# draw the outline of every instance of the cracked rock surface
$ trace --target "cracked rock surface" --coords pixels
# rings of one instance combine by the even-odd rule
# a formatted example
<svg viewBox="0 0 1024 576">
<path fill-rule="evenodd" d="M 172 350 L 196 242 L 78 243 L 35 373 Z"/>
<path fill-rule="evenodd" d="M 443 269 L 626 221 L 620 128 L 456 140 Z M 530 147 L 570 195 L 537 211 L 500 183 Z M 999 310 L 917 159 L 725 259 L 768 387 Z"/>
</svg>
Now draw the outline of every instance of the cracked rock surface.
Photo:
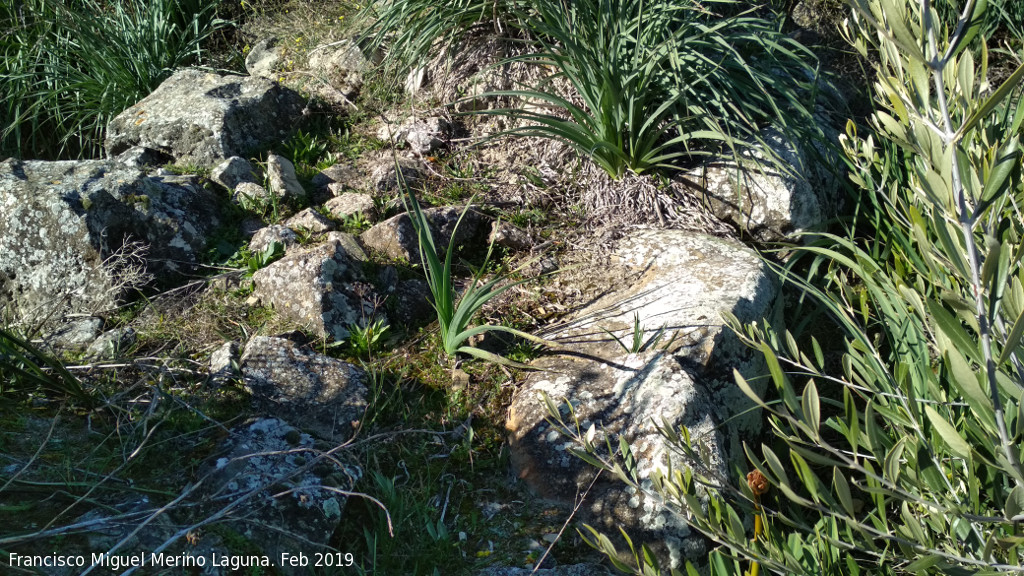
<svg viewBox="0 0 1024 576">
<path fill-rule="evenodd" d="M 741 457 L 740 442 L 758 432 L 760 419 L 732 379 L 734 367 L 749 379 L 764 372 L 763 358 L 747 350 L 723 324 L 721 311 L 729 311 L 743 321 L 776 320 L 776 285 L 767 267 L 753 251 L 733 241 L 677 230 L 643 231 L 619 243 L 616 254 L 623 276 L 633 278 L 576 314 L 553 338 L 566 348 L 533 363 L 538 371 L 530 374 L 513 399 L 508 422 L 513 462 L 520 477 L 545 497 L 571 501 L 593 481 L 595 470 L 568 451 L 576 446 L 548 424 L 545 395 L 560 406 L 562 418 L 569 418 L 567 402 L 572 405 L 583 432 L 595 426 L 595 444 L 603 447 L 606 434 L 625 438 L 633 452 L 641 486 L 650 487 L 652 473 L 666 471 L 669 457 L 675 465 L 686 462 L 682 454 L 675 453 L 656 428 L 663 423 L 673 429 L 687 425 L 696 444 L 706 451 L 713 471 L 724 475 L 731 456 Z M 703 540 L 689 529 L 685 518 L 606 474 L 593 486 L 582 510 L 585 519 L 610 535 L 620 526 L 648 541 L 663 540 L 659 553 L 673 568 L 704 553 Z M 629 346 L 633 338 L 634 315 L 640 319 L 646 350 L 630 354 L 606 330 Z"/>
<path fill-rule="evenodd" d="M 252 393 L 257 412 L 281 417 L 300 424 L 303 429 L 321 438 L 334 442 L 347 441 L 355 431 L 354 424 L 361 419 L 366 408 L 365 372 L 353 365 L 315 352 L 284 338 L 266 337 L 254 337 L 247 344 L 241 358 L 241 370 L 244 384 Z"/>
</svg>

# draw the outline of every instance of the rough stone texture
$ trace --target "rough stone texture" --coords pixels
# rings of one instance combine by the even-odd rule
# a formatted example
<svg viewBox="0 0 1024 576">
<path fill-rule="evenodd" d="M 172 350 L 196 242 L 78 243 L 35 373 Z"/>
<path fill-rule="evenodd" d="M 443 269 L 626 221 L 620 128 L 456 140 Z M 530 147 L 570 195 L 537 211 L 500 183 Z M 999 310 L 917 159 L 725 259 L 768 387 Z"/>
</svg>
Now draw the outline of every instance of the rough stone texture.
<svg viewBox="0 0 1024 576">
<path fill-rule="evenodd" d="M 8 304 L 13 320 L 49 317 L 58 320 L 65 314 L 92 314 L 113 308 L 126 288 L 142 286 L 151 274 L 165 286 L 179 280 L 205 246 L 207 235 L 218 226 L 218 213 L 214 199 L 193 177 L 171 176 L 147 176 L 141 171 L 110 160 L 47 162 L 0 161 L 0 303 Z"/>
<path fill-rule="evenodd" d="M 135 146 L 125 151 L 116 157 L 116 161 L 126 166 L 139 169 L 154 166 L 166 164 L 173 161 L 173 157 L 162 152 L 141 146 Z"/>
<path fill-rule="evenodd" d="M 373 197 L 365 193 L 346 192 L 327 201 L 324 206 L 332 215 L 338 218 L 345 218 L 360 213 L 369 220 L 373 220 L 376 216 L 376 209 Z"/>
<path fill-rule="evenodd" d="M 792 172 L 788 173 L 771 167 L 738 171 L 734 162 L 711 163 L 689 172 L 687 179 L 699 185 L 712 212 L 719 218 L 734 225 L 757 240 L 767 242 L 783 240 L 796 233 L 817 227 L 836 214 L 839 197 L 839 182 L 828 169 L 802 146 L 792 142 L 776 131 L 770 131 L 764 135 L 764 139 Z M 816 147 L 818 155 L 828 157 L 822 145 Z M 758 153 L 756 157 L 763 160 L 765 155 Z"/>
<path fill-rule="evenodd" d="M 311 183 L 316 193 L 328 197 L 336 196 L 346 189 L 357 189 L 364 186 L 364 176 L 353 166 L 343 163 L 337 163 L 321 171 L 311 179 Z"/>
<path fill-rule="evenodd" d="M 363 86 L 363 75 L 369 64 L 361 50 L 353 42 L 343 41 L 339 43 L 320 46 L 311 50 L 308 62 L 310 70 L 317 81 L 312 87 L 314 93 L 329 102 L 346 105 L 350 105 Z"/>
<path fill-rule="evenodd" d="M 605 568 L 599 565 L 593 564 L 575 564 L 577 565 L 561 566 L 553 568 L 542 568 L 536 571 L 532 568 L 512 567 L 489 567 L 478 572 L 477 576 L 607 576 L 611 573 Z"/>
<path fill-rule="evenodd" d="M 254 168 L 251 163 L 247 160 L 238 156 L 233 156 L 214 167 L 211 171 L 210 179 L 230 190 L 234 191 L 241 182 L 257 183 L 259 179 Z"/>
<path fill-rule="evenodd" d="M 418 239 L 410 217 L 406 214 L 401 214 L 377 224 L 360 235 L 360 239 L 367 248 L 381 253 L 390 258 L 415 262 L 420 260 Z M 459 224 L 464 207 L 445 207 L 424 209 L 423 213 L 431 223 L 431 230 L 436 247 L 442 255 L 447 249 L 454 233 L 456 247 L 483 236 L 485 217 L 471 208 Z"/>
<path fill-rule="evenodd" d="M 639 479 L 648 488 L 652 471 L 665 469 L 668 455 L 676 466 L 687 462 L 681 453 L 675 453 L 654 427 L 663 422 L 672 428 L 687 426 L 695 443 L 707 449 L 709 469 L 722 475 L 731 456 L 741 457 L 740 442 L 759 432 L 760 416 L 756 411 L 744 412 L 752 405 L 733 382 L 732 369 L 737 369 L 749 379 L 764 373 L 763 359 L 749 351 L 722 323 L 720 311 L 729 311 L 745 322 L 769 320 L 778 325 L 777 288 L 769 270 L 753 251 L 735 242 L 678 230 L 646 230 L 620 242 L 616 254 L 623 267 L 622 277 L 639 276 L 580 311 L 554 338 L 566 347 L 563 353 L 540 359 L 512 401 L 509 420 L 513 460 L 519 475 L 544 496 L 571 501 L 594 477 L 593 469 L 566 451 L 573 445 L 548 425 L 544 393 L 557 403 L 570 402 L 585 431 L 593 424 L 597 429 L 596 445 L 603 445 L 605 434 L 626 437 L 636 457 Z M 685 518 L 659 507 L 654 501 L 610 478 L 602 478 L 591 491 L 583 508 L 584 518 L 613 536 L 621 525 L 642 541 L 665 541 L 660 553 L 675 568 L 683 558 L 704 554 L 702 538 L 690 531 Z M 663 338 L 644 352 L 629 355 L 605 330 L 630 343 L 636 313 L 648 339 L 664 326 Z"/>
<path fill-rule="evenodd" d="M 298 241 L 296 233 L 289 227 L 281 225 L 273 225 L 262 228 L 254 234 L 249 244 L 250 253 L 262 253 L 273 242 L 280 242 L 287 249 L 297 244 Z"/>
<path fill-rule="evenodd" d="M 439 117 L 410 117 L 399 123 L 387 123 L 382 125 L 378 131 L 378 139 L 386 141 L 393 141 L 398 144 L 407 143 L 411 150 L 416 154 L 422 155 L 445 146 L 451 136 L 452 126 L 446 119 Z"/>
<path fill-rule="evenodd" d="M 345 232 L 334 231 L 326 233 L 325 242 L 336 242 L 340 244 L 349 257 L 359 262 L 366 262 L 370 260 L 355 236 Z"/>
<path fill-rule="evenodd" d="M 253 274 L 254 295 L 265 304 L 272 305 L 281 316 L 322 337 L 338 340 L 348 338 L 350 325 L 367 322 L 374 314 L 372 287 L 363 281 L 358 255 L 349 254 L 343 242 L 330 240 L 324 245 L 288 256 Z"/>
<path fill-rule="evenodd" d="M 103 319 L 95 317 L 88 317 L 69 320 L 55 331 L 46 339 L 46 343 L 55 350 L 62 351 L 80 351 L 84 349 L 97 338 L 103 328 Z"/>
<path fill-rule="evenodd" d="M 336 228 L 335 224 L 325 217 L 311 208 L 307 208 L 285 221 L 284 225 L 293 230 L 299 230 L 301 229 L 313 234 L 320 234 L 334 230 Z"/>
<path fill-rule="evenodd" d="M 394 303 L 391 314 L 396 323 L 413 328 L 425 325 L 431 321 L 437 319 L 436 311 L 431 304 L 433 300 L 429 287 L 425 280 L 415 278 L 399 282 L 394 291 L 388 296 Z"/>
<path fill-rule="evenodd" d="M 276 80 L 281 64 L 283 49 L 278 39 L 273 37 L 262 39 L 252 46 L 245 59 L 245 67 L 250 76 Z"/>
<path fill-rule="evenodd" d="M 245 385 L 251 392 L 257 410 L 299 423 L 304 430 L 331 442 L 342 442 L 348 440 L 356 429 L 354 424 L 361 419 L 366 408 L 365 374 L 355 366 L 342 361 L 318 354 L 287 339 L 266 337 L 254 337 L 249 341 L 241 358 L 241 368 Z"/>
<path fill-rule="evenodd" d="M 526 250 L 532 247 L 533 243 L 528 233 L 520 228 L 510 223 L 497 220 L 492 224 L 488 242 L 500 246 L 519 251 Z"/>
<path fill-rule="evenodd" d="M 134 345 L 137 339 L 137 335 L 134 329 L 130 327 L 122 327 L 105 332 L 98 337 L 93 343 L 89 345 L 85 353 L 86 356 L 94 359 L 105 360 L 117 358 L 125 353 L 127 349 Z"/>
<path fill-rule="evenodd" d="M 399 191 L 398 176 L 394 158 L 379 160 L 370 168 L 370 184 L 373 189 L 379 192 L 393 193 Z M 411 160 L 399 158 L 398 164 L 401 168 L 401 176 L 407 186 L 411 186 L 420 180 L 422 176 L 421 171 L 417 164 Z"/>
<path fill-rule="evenodd" d="M 351 491 L 363 472 L 353 464 L 340 465 L 337 460 L 324 457 L 314 446 L 314 439 L 277 418 L 264 418 L 232 429 L 229 436 L 219 447 L 216 455 L 207 460 L 199 470 L 206 477 L 194 499 L 212 512 L 235 504 L 226 523 L 228 527 L 247 539 L 254 549 L 267 556 L 276 564 L 282 552 L 295 554 L 301 551 L 310 556 L 326 547 L 332 534 L 340 523 L 347 499 L 341 491 Z M 289 576 L 307 575 L 310 567 L 278 566 L 276 573 Z"/>
<path fill-rule="evenodd" d="M 240 375 L 239 372 L 240 360 L 239 356 L 240 350 L 240 346 L 238 342 L 230 341 L 225 343 L 212 353 L 210 358 L 209 367 L 209 380 L 212 386 L 219 386 Z"/>
<path fill-rule="evenodd" d="M 231 156 L 246 156 L 280 140 L 298 126 L 305 103 L 300 95 L 267 79 L 236 76 L 223 76 L 194 69 L 186 69 L 175 73 L 148 96 L 120 114 L 108 125 L 105 146 L 108 156 L 116 156 L 133 146 L 141 145 L 172 156 L 180 163 L 190 163 L 210 167 Z"/>
<path fill-rule="evenodd" d="M 266 168 L 271 191 L 279 197 L 289 197 L 302 198 L 306 196 L 306 192 L 298 180 L 293 163 L 285 158 L 275 154 L 270 154 L 267 159 Z"/>
</svg>

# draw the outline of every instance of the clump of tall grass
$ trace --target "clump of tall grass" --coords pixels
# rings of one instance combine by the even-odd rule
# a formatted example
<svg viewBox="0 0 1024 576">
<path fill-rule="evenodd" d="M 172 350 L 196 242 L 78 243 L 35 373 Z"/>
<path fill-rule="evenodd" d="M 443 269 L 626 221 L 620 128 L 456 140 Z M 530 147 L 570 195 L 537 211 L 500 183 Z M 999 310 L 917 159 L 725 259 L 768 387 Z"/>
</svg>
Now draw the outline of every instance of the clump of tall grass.
<svg viewBox="0 0 1024 576">
<path fill-rule="evenodd" d="M 567 79 L 579 100 L 548 86 L 500 93 L 540 105 L 487 112 L 508 115 L 524 120 L 526 125 L 513 133 L 557 139 L 567 143 L 617 179 L 628 170 L 638 173 L 676 166 L 683 161 L 719 153 L 723 148 L 735 152 L 764 144 L 759 135 L 768 124 L 789 133 L 813 126 L 814 56 L 806 48 L 782 34 L 777 24 L 748 10 L 728 15 L 738 4 L 733 0 L 715 0 L 674 2 L 634 0 L 581 0 L 566 4 L 555 1 L 536 2 L 518 16 L 532 32 L 541 50 L 514 59 L 553 71 L 549 79 Z"/>
<path fill-rule="evenodd" d="M 0 105 L 0 153 L 42 158 L 99 156 L 105 128 L 110 119 L 151 92 L 176 69 L 200 61 L 204 40 L 230 23 L 216 16 L 218 2 L 195 0 L 84 0 L 72 3 L 49 0 L 28 0 L 24 2 L 0 4 L 0 59 L 0 83 L 5 100 Z"/>
</svg>

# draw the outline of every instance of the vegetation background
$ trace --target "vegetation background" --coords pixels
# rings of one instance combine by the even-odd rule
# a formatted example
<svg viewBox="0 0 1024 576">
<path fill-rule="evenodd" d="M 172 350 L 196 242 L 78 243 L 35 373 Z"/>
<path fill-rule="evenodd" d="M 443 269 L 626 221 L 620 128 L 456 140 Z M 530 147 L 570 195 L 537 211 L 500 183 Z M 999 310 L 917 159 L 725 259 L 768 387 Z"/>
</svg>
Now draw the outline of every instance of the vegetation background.
<svg viewBox="0 0 1024 576">
<path fill-rule="evenodd" d="M 722 153 L 744 158 L 762 145 L 766 127 L 799 141 L 824 140 L 815 109 L 836 73 L 869 81 L 851 83 L 841 167 L 849 172 L 847 215 L 793 245 L 762 247 L 786 285 L 800 294 L 787 310 L 787 329 L 733 325 L 748 344 L 766 356 L 774 392 L 756 396 L 740 377 L 736 383 L 764 408 L 769 432 L 760 446 L 747 446 L 748 470 L 734 470 L 730 479 L 706 476 L 686 430 L 663 429 L 691 461 L 679 464 L 655 484 L 664 504 L 693 514 L 693 524 L 718 545 L 707 559 L 711 574 L 995 574 L 1024 572 L 1024 184 L 1021 177 L 1024 3 L 1013 0 L 385 0 L 371 5 L 256 2 L 237 5 L 186 0 L 25 0 L 0 4 L 0 155 L 49 159 L 98 157 L 108 120 L 158 86 L 179 66 L 240 69 L 248 31 L 285 20 L 297 27 L 288 46 L 299 59 L 319 39 L 354 34 L 368 51 L 382 50 L 385 57 L 359 103 L 365 112 L 327 121 L 280 145 L 307 178 L 336 159 L 387 145 L 365 134 L 373 110 L 399 105 L 395 81 L 473 35 L 497 33 L 524 47 L 509 60 L 542 71 L 540 83 L 490 94 L 543 102 L 547 106 L 480 111 L 515 121 L 506 136 L 537 136 L 564 142 L 615 180 L 641 175 L 656 179 Z M 487 519 L 473 503 L 488 494 L 498 507 L 518 499 L 507 485 L 501 425 L 510 392 L 502 367 L 495 364 L 465 363 L 472 387 L 454 384 L 450 363 L 472 321 L 520 335 L 538 326 L 509 312 L 481 319 L 480 310 L 502 288 L 456 293 L 452 278 L 473 272 L 436 259 L 429 267 L 442 335 L 362 330 L 348 343 L 321 351 L 364 363 L 371 375 L 371 409 L 363 423 L 387 448 L 352 452 L 368 472 L 365 490 L 386 506 L 353 502 L 341 542 L 358 541 L 359 570 L 368 574 L 437 574 L 468 570 L 496 559 L 519 565 L 540 552 L 501 549 L 510 534 L 560 534 L 560 512 L 532 510 L 532 520 L 500 515 Z M 213 443 L 209 429 L 229 423 L 245 398 L 239 387 L 203 393 L 196 360 L 204 348 L 196 330 L 197 315 L 211 318 L 198 333 L 241 340 L 276 327 L 270 310 L 243 311 L 246 293 L 226 291 L 173 310 L 152 295 L 131 303 L 107 320 L 148 326 L 128 362 L 100 365 L 53 357 L 37 343 L 32 326 L 0 330 L 0 398 L 4 400 L 2 446 L 13 457 L 37 450 L 33 475 L 0 474 L 0 514 L 29 516 L 45 527 L 0 537 L 0 549 L 60 535 L 50 527 L 100 488 L 174 498 L 153 464 L 192 471 Z M 606 537 L 584 528 L 583 539 L 602 551 L 619 570 L 651 575 L 662 570 L 641 543 L 619 551 Z M 580 456 L 634 482 L 627 451 L 591 445 L 576 422 L 562 421 L 563 431 L 589 448 Z M 465 155 L 444 160 L 452 179 L 436 194 L 437 200 L 471 197 L 484 176 Z M 272 261 L 276 253 L 254 254 L 229 235 L 210 253 L 210 264 L 244 267 L 252 271 Z M 534 223 L 556 238 L 565 214 L 519 211 L 507 215 L 520 223 Z M 54 418 L 51 430 L 34 447 L 13 440 L 41 417 Z M 107 433 L 102 441 L 57 424 L 88 420 Z M 497 357 L 507 364 L 530 360 L 533 346 L 521 344 Z M 277 220 L 278 206 L 255 207 L 267 220 Z M 584 553 L 568 544 L 563 562 Z"/>
</svg>

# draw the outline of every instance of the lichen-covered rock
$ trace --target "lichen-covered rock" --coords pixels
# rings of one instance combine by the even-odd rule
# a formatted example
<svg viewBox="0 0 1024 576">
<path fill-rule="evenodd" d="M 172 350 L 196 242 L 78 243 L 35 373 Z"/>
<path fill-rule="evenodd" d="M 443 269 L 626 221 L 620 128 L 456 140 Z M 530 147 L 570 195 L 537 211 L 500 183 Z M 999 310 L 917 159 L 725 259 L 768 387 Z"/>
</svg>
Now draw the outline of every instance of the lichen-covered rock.
<svg viewBox="0 0 1024 576">
<path fill-rule="evenodd" d="M 96 340 L 103 327 L 103 320 L 97 317 L 73 318 L 55 330 L 46 340 L 46 344 L 57 351 L 80 351 Z"/>
<path fill-rule="evenodd" d="M 422 155 L 445 146 L 451 136 L 452 126 L 446 119 L 439 117 L 410 117 L 401 122 L 382 125 L 378 131 L 378 139 L 385 141 L 392 141 L 398 144 L 408 144 L 413 153 Z"/>
<path fill-rule="evenodd" d="M 238 342 L 232 341 L 226 342 L 211 354 L 209 365 L 209 381 L 212 386 L 216 387 L 220 386 L 239 375 L 240 357 L 239 359 L 240 347 Z"/>
<path fill-rule="evenodd" d="M 227 527 L 247 540 L 252 549 L 271 559 L 279 575 L 307 575 L 309 568 L 277 565 L 282 553 L 311 555 L 324 549 L 341 520 L 348 495 L 363 472 L 354 464 L 339 465 L 337 457 L 328 457 L 314 447 L 314 439 L 277 418 L 263 418 L 232 429 L 228 437 L 199 469 L 204 479 L 193 499 L 211 514 L 230 505 L 232 510 L 225 518 Z"/>
<path fill-rule="evenodd" d="M 351 42 L 343 41 L 343 42 L 320 46 L 310 51 L 309 68 L 316 81 L 311 87 L 313 92 L 328 102 L 346 105 L 350 105 L 363 86 L 363 74 L 370 64 L 358 46 Z"/>
<path fill-rule="evenodd" d="M 305 430 L 325 440 L 343 442 L 352 436 L 366 408 L 365 373 L 354 365 L 320 354 L 284 338 L 254 337 L 247 344 L 241 359 L 241 369 L 245 386 L 252 394 L 256 409 L 262 413 L 275 415 L 297 423 Z"/>
<path fill-rule="evenodd" d="M 249 244 L 249 249 L 251 253 L 263 253 L 272 242 L 279 242 L 287 249 L 297 244 L 298 240 L 296 233 L 289 227 L 281 225 L 272 225 L 259 229 L 253 236 Z"/>
<path fill-rule="evenodd" d="M 85 354 L 86 356 L 94 359 L 105 360 L 113 359 L 118 357 L 124 355 L 126 351 L 136 343 L 137 337 L 135 330 L 130 327 L 121 327 L 106 332 L 102 334 L 93 342 L 88 347 Z"/>
<path fill-rule="evenodd" d="M 279 197 L 287 197 L 302 198 L 306 196 L 306 192 L 298 180 L 293 163 L 284 157 L 274 154 L 270 154 L 267 159 L 266 170 L 271 192 L 275 194 Z"/>
<path fill-rule="evenodd" d="M 379 160 L 370 170 L 370 184 L 373 189 L 379 192 L 391 193 L 400 191 L 399 182 L 399 175 L 394 158 Z M 418 182 L 422 176 L 421 170 L 414 162 L 407 159 L 399 158 L 398 165 L 401 170 L 401 178 L 406 188 Z"/>
<path fill-rule="evenodd" d="M 285 221 L 284 225 L 293 230 L 303 230 L 312 234 L 322 234 L 334 230 L 336 227 L 334 223 L 324 216 L 311 208 L 307 208 Z"/>
<path fill-rule="evenodd" d="M 246 156 L 282 139 L 299 125 L 305 103 L 299 94 L 267 79 L 241 76 L 224 76 L 193 69 L 186 69 L 175 73 L 148 96 L 113 119 L 108 126 L 105 147 L 108 155 L 113 157 L 134 146 L 141 145 L 173 156 L 178 162 L 210 167 L 231 156 Z"/>
<path fill-rule="evenodd" d="M 258 206 L 271 200 L 271 193 L 261 185 L 253 182 L 242 182 L 237 184 L 232 195 L 232 200 L 243 207 Z"/>
<path fill-rule="evenodd" d="M 326 168 L 314 176 L 310 181 L 316 194 L 328 198 L 340 195 L 345 189 L 357 189 L 365 186 L 365 176 L 358 171 L 354 166 L 344 163 L 339 163 Z"/>
<path fill-rule="evenodd" d="M 665 471 L 669 456 L 675 466 L 689 464 L 656 430 L 657 425 L 688 426 L 694 443 L 706 449 L 710 469 L 724 475 L 730 457 L 741 457 L 740 442 L 759 432 L 760 416 L 732 380 L 733 368 L 751 379 L 764 373 L 763 359 L 750 351 L 723 325 L 721 311 L 729 311 L 745 322 L 770 320 L 777 325 L 777 288 L 766 264 L 751 250 L 733 241 L 676 230 L 643 231 L 621 242 L 616 252 L 625 276 L 639 276 L 580 311 L 554 338 L 566 347 L 565 353 L 542 358 L 514 397 L 508 422 L 514 463 L 520 476 L 547 497 L 571 500 L 594 479 L 594 469 L 566 451 L 573 444 L 548 425 L 544 394 L 559 404 L 570 402 L 585 431 L 593 424 L 597 432 L 596 445 L 604 445 L 604 434 L 626 438 L 635 456 L 639 481 L 649 489 L 654 470 Z M 662 556 L 677 568 L 684 557 L 694 558 L 703 553 L 703 540 L 689 529 L 685 517 L 671 512 L 652 499 L 605 476 L 591 490 L 582 510 L 586 519 L 612 535 L 622 527 L 642 541 L 663 540 Z M 644 330 L 642 341 L 648 343 L 664 327 L 662 337 L 639 353 L 628 353 L 605 329 L 629 345 L 632 341 L 636 316 Z"/>
<path fill-rule="evenodd" d="M 283 57 L 283 48 L 276 37 L 263 38 L 254 44 L 245 58 L 245 67 L 250 76 L 275 80 L 280 69 Z"/>
<path fill-rule="evenodd" d="M 92 314 L 113 308 L 126 290 L 143 286 L 152 275 L 165 286 L 181 279 L 204 247 L 208 236 L 218 224 L 218 211 L 213 197 L 191 176 L 147 176 L 144 172 L 110 160 L 48 162 L 7 160 L 0 163 L 0 300 L 6 303 L 15 320 L 47 317 L 58 320 L 65 314 Z"/>
<path fill-rule="evenodd" d="M 319 336 L 335 340 L 348 338 L 350 325 L 368 322 L 376 313 L 371 285 L 362 281 L 361 265 L 356 256 L 349 253 L 342 242 L 330 240 L 321 246 L 290 255 L 256 272 L 252 277 L 255 287 L 254 294 L 261 302 L 272 306 L 280 315 Z"/>
<path fill-rule="evenodd" d="M 248 160 L 237 156 L 233 156 L 220 163 L 211 170 L 210 179 L 230 190 L 234 191 L 241 182 L 257 183 L 259 179 L 253 166 Z"/>
<path fill-rule="evenodd" d="M 419 245 L 417 235 L 408 214 L 401 214 L 375 225 L 361 234 L 360 239 L 368 248 L 394 259 L 412 262 L 420 262 Z M 470 209 L 459 223 L 464 207 L 451 207 L 427 208 L 422 211 L 430 222 L 435 246 L 442 255 L 447 249 L 454 233 L 456 247 L 483 237 L 486 218 L 480 213 Z"/>
<path fill-rule="evenodd" d="M 159 151 L 141 146 L 135 146 L 119 154 L 115 160 L 120 163 L 131 168 L 144 168 L 166 164 L 173 161 L 173 157 Z"/>
<path fill-rule="evenodd" d="M 753 167 L 739 171 L 735 162 L 713 162 L 693 170 L 687 175 L 687 179 L 697 184 L 713 214 L 759 241 L 770 242 L 783 240 L 799 232 L 814 229 L 836 214 L 839 201 L 839 181 L 819 158 L 828 156 L 822 145 L 816 145 L 817 154 L 809 154 L 803 145 L 792 142 L 773 129 L 764 135 L 764 139 L 786 168 L 785 170 L 769 165 L 765 160 L 765 153 L 759 152 L 753 155 L 766 164 L 761 170 Z"/>
<path fill-rule="evenodd" d="M 529 249 L 533 244 L 529 234 L 520 228 L 510 223 L 497 220 L 492 224 L 490 234 L 487 242 L 514 250 L 520 251 Z"/>
<path fill-rule="evenodd" d="M 367 194 L 351 192 L 345 192 L 327 201 L 324 206 L 331 214 L 337 218 L 344 218 L 352 216 L 356 214 L 361 214 L 368 219 L 371 220 L 376 217 L 376 207 L 373 197 Z"/>
</svg>

